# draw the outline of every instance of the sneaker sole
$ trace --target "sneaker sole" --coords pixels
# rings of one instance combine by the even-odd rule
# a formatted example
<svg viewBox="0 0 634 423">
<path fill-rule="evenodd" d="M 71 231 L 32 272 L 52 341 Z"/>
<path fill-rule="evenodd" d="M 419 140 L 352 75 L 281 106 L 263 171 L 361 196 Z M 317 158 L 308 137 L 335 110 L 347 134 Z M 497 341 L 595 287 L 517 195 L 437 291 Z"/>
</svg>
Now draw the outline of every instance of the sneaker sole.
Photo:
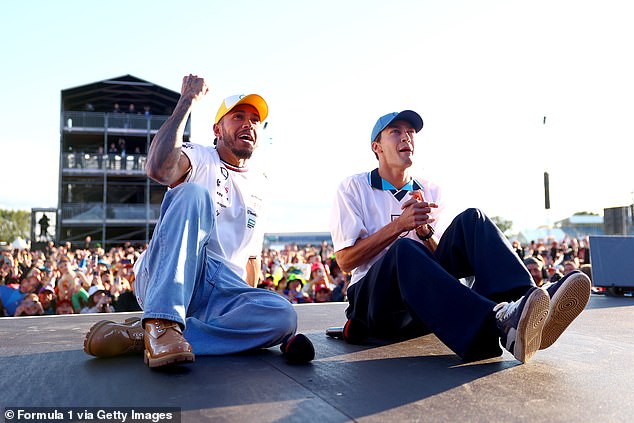
<svg viewBox="0 0 634 423">
<path fill-rule="evenodd" d="M 84 352 L 88 354 L 97 357 L 101 357 L 92 352 L 90 347 L 92 344 L 92 339 L 97 330 L 103 326 L 107 324 L 117 324 L 114 322 L 106 320 L 102 320 L 93 325 L 85 337 L 83 346 Z M 133 317 L 125 320 L 124 323 L 127 324 L 131 324 L 136 322 L 141 318 Z M 136 351 L 132 350 L 128 352 L 142 352 L 143 350 Z M 128 353 L 127 351 L 121 355 Z"/>
<path fill-rule="evenodd" d="M 158 358 L 151 358 L 148 350 L 145 350 L 144 356 L 144 360 L 145 364 L 152 368 L 162 367 L 162 366 L 179 364 L 188 363 L 193 363 L 195 360 L 195 355 L 190 352 L 184 352 L 176 353 Z"/>
<path fill-rule="evenodd" d="M 538 351 L 541 344 L 542 336 L 542 332 L 549 313 L 550 303 L 550 298 L 547 292 L 542 289 L 536 289 L 527 299 L 519 321 L 513 354 L 516 359 L 525 364 Z"/>
<path fill-rule="evenodd" d="M 583 310 L 586 306 L 589 300 L 591 292 L 591 282 L 585 274 L 576 274 L 571 276 L 565 282 L 555 293 L 551 299 L 551 309 L 543 331 L 540 349 L 544 349 L 550 347 L 560 336 L 571 323 Z"/>
</svg>

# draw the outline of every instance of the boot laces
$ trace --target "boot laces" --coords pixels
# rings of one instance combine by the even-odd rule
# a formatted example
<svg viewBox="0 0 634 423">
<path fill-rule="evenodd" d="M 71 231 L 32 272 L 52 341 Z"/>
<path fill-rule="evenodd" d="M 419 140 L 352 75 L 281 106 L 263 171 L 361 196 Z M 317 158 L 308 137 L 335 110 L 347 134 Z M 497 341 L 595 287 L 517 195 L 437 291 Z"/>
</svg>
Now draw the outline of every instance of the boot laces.
<svg viewBox="0 0 634 423">
<path fill-rule="evenodd" d="M 507 320 L 514 313 L 521 303 L 522 297 L 519 300 L 508 303 L 509 302 L 503 302 L 496 305 L 493 310 L 496 314 L 496 319 L 503 321 Z"/>
</svg>

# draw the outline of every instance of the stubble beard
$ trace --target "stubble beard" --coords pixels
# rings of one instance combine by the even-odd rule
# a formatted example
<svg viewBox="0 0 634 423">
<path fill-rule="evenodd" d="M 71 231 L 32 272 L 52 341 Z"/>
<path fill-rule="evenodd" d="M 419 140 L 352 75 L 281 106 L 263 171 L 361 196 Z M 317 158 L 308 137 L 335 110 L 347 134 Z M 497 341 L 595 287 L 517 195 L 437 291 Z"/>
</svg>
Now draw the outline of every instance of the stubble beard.
<svg viewBox="0 0 634 423">
<path fill-rule="evenodd" d="M 238 158 L 244 160 L 250 159 L 253 153 L 255 146 L 251 149 L 245 148 L 240 148 L 236 146 L 237 142 L 242 142 L 233 135 L 229 135 L 223 126 L 222 136 L 219 139 L 224 145 L 228 147 L 232 154 Z"/>
<path fill-rule="evenodd" d="M 253 150 L 244 149 L 240 149 L 234 146 L 231 146 L 231 151 L 234 155 L 240 159 L 246 160 L 250 159 L 253 153 Z"/>
</svg>

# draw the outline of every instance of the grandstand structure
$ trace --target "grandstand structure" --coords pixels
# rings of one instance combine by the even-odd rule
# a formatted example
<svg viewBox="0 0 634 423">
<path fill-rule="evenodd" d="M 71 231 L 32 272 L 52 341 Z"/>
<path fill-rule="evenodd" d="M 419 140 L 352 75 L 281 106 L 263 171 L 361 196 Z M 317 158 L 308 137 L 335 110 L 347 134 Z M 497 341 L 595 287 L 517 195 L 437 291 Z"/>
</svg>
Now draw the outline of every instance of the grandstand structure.
<svg viewBox="0 0 634 423">
<path fill-rule="evenodd" d="M 148 242 L 158 218 L 160 207 L 166 188 L 149 179 L 144 170 L 147 152 L 153 137 L 170 115 L 180 96 L 178 93 L 131 75 L 117 77 L 67 89 L 61 91 L 60 142 L 60 165 L 56 235 L 58 242 L 83 243 L 87 236 L 106 247 L 127 242 L 142 244 Z M 190 126 L 189 121 L 185 131 L 185 140 L 189 140 Z"/>
<path fill-rule="evenodd" d="M 611 207 L 603 209 L 603 216 L 595 215 L 574 215 L 560 221 L 556 222 L 555 227 L 563 230 L 568 238 L 582 238 L 586 236 L 615 235 L 634 235 L 634 204 L 631 205 Z"/>
<path fill-rule="evenodd" d="M 274 232 L 265 233 L 263 243 L 264 248 L 282 249 L 287 245 L 295 245 L 303 247 L 310 245 L 313 246 L 318 247 L 325 241 L 330 245 L 332 245 L 331 233 L 327 232 L 283 232 L 278 233 Z"/>
</svg>

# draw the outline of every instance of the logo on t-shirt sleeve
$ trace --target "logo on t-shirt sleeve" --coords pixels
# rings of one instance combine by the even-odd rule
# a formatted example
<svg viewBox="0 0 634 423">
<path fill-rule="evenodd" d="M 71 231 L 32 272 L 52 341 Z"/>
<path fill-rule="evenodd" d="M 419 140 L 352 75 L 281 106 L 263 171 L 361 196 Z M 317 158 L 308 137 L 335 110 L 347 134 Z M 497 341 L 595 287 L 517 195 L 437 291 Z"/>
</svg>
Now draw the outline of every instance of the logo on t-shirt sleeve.
<svg viewBox="0 0 634 423">
<path fill-rule="evenodd" d="M 247 209 L 247 226 L 249 229 L 253 229 L 255 227 L 256 223 L 257 214 L 251 209 Z"/>
</svg>

